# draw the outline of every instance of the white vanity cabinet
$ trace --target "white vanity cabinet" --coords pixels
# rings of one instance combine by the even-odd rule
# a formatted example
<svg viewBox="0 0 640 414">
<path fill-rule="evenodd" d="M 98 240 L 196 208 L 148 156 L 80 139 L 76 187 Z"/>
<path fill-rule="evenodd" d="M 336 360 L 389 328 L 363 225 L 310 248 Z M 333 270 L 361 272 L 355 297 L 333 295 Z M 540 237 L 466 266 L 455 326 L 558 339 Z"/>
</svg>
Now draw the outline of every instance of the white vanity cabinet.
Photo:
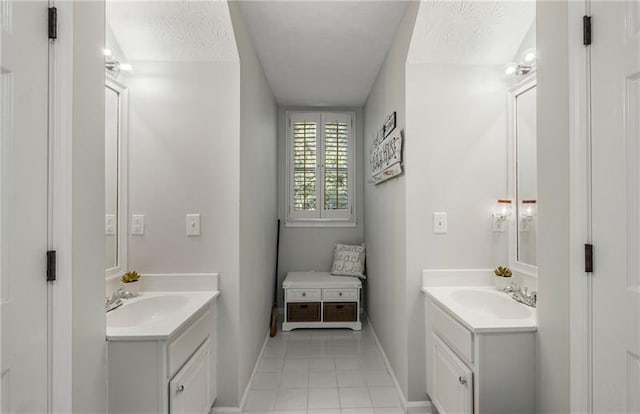
<svg viewBox="0 0 640 414">
<path fill-rule="evenodd" d="M 474 325 L 475 321 L 466 321 L 447 306 L 445 300 L 450 293 L 440 295 L 441 302 L 425 291 L 426 351 L 427 393 L 440 414 L 477 414 L 514 413 L 523 414 L 534 413 L 535 383 L 535 327 L 518 325 L 517 317 L 513 326 L 506 325 L 510 315 L 506 314 L 502 316 L 500 323 L 492 325 L 488 321 L 483 325 Z M 441 290 L 446 288 L 431 289 L 431 293 Z M 477 316 L 482 310 L 472 309 Z"/>
<path fill-rule="evenodd" d="M 216 397 L 216 336 L 217 314 L 216 301 L 213 300 L 192 315 L 173 332 L 166 336 L 113 337 L 108 339 L 108 413 L 140 413 L 203 414 L 209 413 Z"/>
</svg>

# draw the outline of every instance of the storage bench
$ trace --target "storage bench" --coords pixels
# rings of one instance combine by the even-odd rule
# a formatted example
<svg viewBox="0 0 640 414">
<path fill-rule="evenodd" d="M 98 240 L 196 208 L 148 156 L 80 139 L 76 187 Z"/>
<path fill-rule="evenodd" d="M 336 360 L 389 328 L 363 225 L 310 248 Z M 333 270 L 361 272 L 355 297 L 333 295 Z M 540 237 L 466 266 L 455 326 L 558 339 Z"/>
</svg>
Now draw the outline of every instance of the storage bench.
<svg viewBox="0 0 640 414">
<path fill-rule="evenodd" d="M 289 272 L 283 283 L 285 302 L 284 320 L 282 330 L 287 331 L 298 328 L 349 328 L 355 330 L 361 330 L 360 312 L 360 296 L 362 285 L 361 281 L 356 277 L 334 276 L 327 272 Z"/>
</svg>

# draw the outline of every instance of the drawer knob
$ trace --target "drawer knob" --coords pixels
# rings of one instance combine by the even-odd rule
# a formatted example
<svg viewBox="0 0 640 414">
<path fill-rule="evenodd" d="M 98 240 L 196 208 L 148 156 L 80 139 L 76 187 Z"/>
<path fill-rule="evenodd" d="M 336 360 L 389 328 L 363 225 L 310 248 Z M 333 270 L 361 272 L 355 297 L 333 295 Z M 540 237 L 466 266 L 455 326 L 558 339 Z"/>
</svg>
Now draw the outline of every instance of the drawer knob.
<svg viewBox="0 0 640 414">
<path fill-rule="evenodd" d="M 180 393 L 184 392 L 185 388 L 185 386 L 183 385 L 181 385 L 177 387 L 176 394 L 180 394 Z"/>
<path fill-rule="evenodd" d="M 458 379 L 458 380 L 461 385 L 465 385 L 467 384 L 467 380 L 463 376 L 459 376 Z"/>
<path fill-rule="evenodd" d="M 304 298 L 306 296 L 306 292 L 303 292 L 302 295 Z"/>
<path fill-rule="evenodd" d="M 344 294 L 341 292 L 339 292 L 339 296 L 342 296 Z"/>
</svg>

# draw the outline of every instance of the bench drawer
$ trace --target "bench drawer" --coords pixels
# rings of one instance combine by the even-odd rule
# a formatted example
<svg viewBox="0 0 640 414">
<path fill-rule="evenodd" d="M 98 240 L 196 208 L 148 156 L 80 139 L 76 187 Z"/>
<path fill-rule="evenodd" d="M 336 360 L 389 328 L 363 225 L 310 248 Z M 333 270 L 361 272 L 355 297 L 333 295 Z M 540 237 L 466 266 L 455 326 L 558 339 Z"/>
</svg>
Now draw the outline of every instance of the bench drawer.
<svg viewBox="0 0 640 414">
<path fill-rule="evenodd" d="M 358 298 L 358 289 L 352 289 L 329 288 L 325 289 L 322 289 L 323 300 L 328 301 L 356 301 Z"/>
<path fill-rule="evenodd" d="M 312 289 L 286 289 L 286 301 L 319 301 L 321 298 L 321 289 L 316 289 L 310 288 Z"/>
<path fill-rule="evenodd" d="M 321 322 L 320 312 L 321 306 L 320 302 L 309 302 L 295 303 L 289 302 L 288 304 L 287 302 L 286 319 L 287 322 Z"/>
<path fill-rule="evenodd" d="M 434 330 L 464 359 L 469 362 L 473 362 L 473 333 L 446 313 L 436 305 L 432 305 L 431 308 L 433 313 L 433 317 L 432 321 Z"/>
</svg>

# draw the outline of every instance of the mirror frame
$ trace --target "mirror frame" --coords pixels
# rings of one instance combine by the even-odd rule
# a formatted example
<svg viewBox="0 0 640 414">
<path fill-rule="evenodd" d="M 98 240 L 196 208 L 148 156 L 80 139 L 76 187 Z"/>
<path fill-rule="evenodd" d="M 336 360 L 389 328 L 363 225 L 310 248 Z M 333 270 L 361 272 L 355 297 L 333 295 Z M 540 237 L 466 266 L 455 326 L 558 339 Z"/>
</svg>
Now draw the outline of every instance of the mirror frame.
<svg viewBox="0 0 640 414">
<path fill-rule="evenodd" d="M 117 239 L 118 243 L 117 250 L 117 266 L 105 270 L 105 279 L 117 277 L 127 271 L 128 261 L 128 154 L 129 145 L 128 138 L 128 105 L 129 101 L 128 88 L 124 85 L 107 76 L 105 80 L 105 89 L 109 88 L 117 93 L 119 102 L 118 115 L 119 120 L 118 131 L 119 140 L 118 147 L 117 183 L 118 187 L 117 201 L 118 231 Z"/>
<path fill-rule="evenodd" d="M 509 198 L 513 200 L 514 208 L 514 219 L 509 220 L 508 251 L 508 257 L 509 267 L 515 271 L 531 277 L 537 278 L 538 272 L 538 266 L 525 263 L 518 261 L 517 253 L 518 251 L 518 236 L 519 212 L 517 196 L 517 144 L 516 107 L 517 97 L 537 86 L 535 70 L 534 70 L 518 81 L 508 92 L 508 182 Z"/>
</svg>

